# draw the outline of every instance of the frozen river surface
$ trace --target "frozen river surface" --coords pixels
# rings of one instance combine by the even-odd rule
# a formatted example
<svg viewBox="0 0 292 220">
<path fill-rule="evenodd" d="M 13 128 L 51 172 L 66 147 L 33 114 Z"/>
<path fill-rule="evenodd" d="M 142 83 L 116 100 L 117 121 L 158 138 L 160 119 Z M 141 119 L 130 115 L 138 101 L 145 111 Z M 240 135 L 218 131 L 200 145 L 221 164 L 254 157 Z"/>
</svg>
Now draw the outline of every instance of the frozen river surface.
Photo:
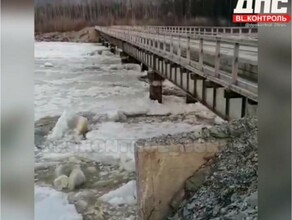
<svg viewBox="0 0 292 220">
<path fill-rule="evenodd" d="M 57 141 L 47 142 L 41 150 L 36 150 L 36 166 L 41 166 L 46 163 L 55 162 L 73 156 L 81 156 L 99 162 L 119 163 L 122 159 L 127 162 L 125 169 L 134 169 L 133 142 L 139 138 L 144 138 L 195 130 L 202 127 L 198 124 L 194 125 L 183 121 L 179 122 L 171 121 L 141 120 L 136 120 L 135 123 L 121 122 L 114 119 L 119 110 L 130 116 L 173 115 L 194 112 L 212 118 L 213 114 L 200 104 L 185 104 L 184 98 L 173 96 L 163 96 L 163 105 L 148 99 L 148 83 L 138 80 L 139 76 L 146 75 L 141 73 L 139 65 L 133 64 L 122 65 L 119 56 L 111 54 L 106 48 L 95 44 L 69 43 L 43 42 L 35 42 L 35 121 L 47 116 L 60 116 L 65 111 L 70 111 L 78 114 L 86 112 L 96 116 L 107 115 L 107 120 L 91 125 L 91 130 L 87 136 L 87 140 L 83 140 L 78 144 L 65 137 Z M 51 213 L 44 207 L 52 202 L 58 204 L 58 198 L 61 205 L 64 195 L 53 193 L 54 198 L 45 195 L 48 200 L 41 199 L 37 200 L 37 213 Z M 52 192 L 39 187 L 36 191 L 36 197 L 44 194 L 48 194 Z M 127 151 L 121 149 L 121 145 L 127 146 Z M 70 208 L 64 208 L 64 217 Z M 94 148 L 100 147 L 102 139 L 103 150 Z M 170 86 L 170 82 L 165 82 Z"/>
</svg>

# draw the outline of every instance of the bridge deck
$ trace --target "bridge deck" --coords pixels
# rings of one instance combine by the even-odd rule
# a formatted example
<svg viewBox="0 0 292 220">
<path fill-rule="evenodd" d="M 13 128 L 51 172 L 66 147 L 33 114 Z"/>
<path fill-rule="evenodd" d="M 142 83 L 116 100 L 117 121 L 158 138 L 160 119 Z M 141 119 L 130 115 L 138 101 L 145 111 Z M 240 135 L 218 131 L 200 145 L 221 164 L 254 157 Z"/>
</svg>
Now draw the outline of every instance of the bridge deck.
<svg viewBox="0 0 292 220">
<path fill-rule="evenodd" d="M 180 67 L 182 72 L 186 72 L 190 75 L 201 77 L 206 80 L 216 84 L 239 95 L 252 101 L 257 102 L 257 56 L 258 52 L 257 47 L 258 41 L 255 35 L 254 31 L 238 31 L 243 34 L 225 34 L 229 31 L 224 31 L 224 35 L 218 32 L 211 34 L 205 31 L 200 33 L 194 34 L 191 28 L 184 32 L 178 32 L 177 29 L 169 29 L 160 27 L 160 29 L 147 27 L 96 27 L 96 29 L 102 37 L 112 44 L 119 47 L 124 51 L 146 65 L 155 70 L 164 77 L 172 81 L 183 89 L 188 92 L 189 85 L 184 85 L 171 78 L 172 70 L 168 71 L 168 64 L 174 64 Z"/>
</svg>

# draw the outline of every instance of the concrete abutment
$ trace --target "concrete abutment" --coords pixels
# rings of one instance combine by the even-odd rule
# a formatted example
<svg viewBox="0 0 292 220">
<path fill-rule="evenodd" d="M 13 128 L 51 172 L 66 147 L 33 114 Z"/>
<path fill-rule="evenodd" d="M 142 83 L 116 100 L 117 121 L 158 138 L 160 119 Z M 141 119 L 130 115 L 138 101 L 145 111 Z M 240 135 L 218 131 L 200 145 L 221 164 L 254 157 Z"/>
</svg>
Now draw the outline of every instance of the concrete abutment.
<svg viewBox="0 0 292 220">
<path fill-rule="evenodd" d="M 185 181 L 196 171 L 211 158 L 215 155 L 222 146 L 226 144 L 226 140 L 222 140 L 218 141 L 208 141 L 202 144 L 198 141 L 188 144 L 156 145 L 154 144 L 150 146 L 136 146 L 135 151 L 135 155 L 137 179 L 138 220 L 158 220 L 165 219 L 170 212 L 172 206 L 182 198 Z"/>
</svg>

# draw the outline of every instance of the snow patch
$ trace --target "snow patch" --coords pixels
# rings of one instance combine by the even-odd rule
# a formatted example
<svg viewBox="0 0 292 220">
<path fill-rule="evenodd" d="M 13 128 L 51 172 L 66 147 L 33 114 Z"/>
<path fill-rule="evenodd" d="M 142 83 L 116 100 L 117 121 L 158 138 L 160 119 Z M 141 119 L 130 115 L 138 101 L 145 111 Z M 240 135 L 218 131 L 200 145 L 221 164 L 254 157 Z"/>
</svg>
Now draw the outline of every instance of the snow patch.
<svg viewBox="0 0 292 220">
<path fill-rule="evenodd" d="M 48 136 L 48 139 L 53 139 L 62 138 L 67 130 L 68 130 L 68 122 L 67 124 L 68 119 L 68 115 L 67 111 L 64 111 L 58 120 L 54 128 L 53 129 L 52 133 Z"/>
<path fill-rule="evenodd" d="M 75 131 L 77 135 L 86 133 L 88 130 L 88 120 L 85 118 L 81 116 L 79 116 L 75 114 L 71 111 L 65 110 L 60 117 L 57 122 L 51 134 L 49 134 L 48 139 L 51 140 L 55 139 L 59 139 L 63 137 L 67 131 Z"/>
<path fill-rule="evenodd" d="M 223 123 L 226 122 L 225 120 L 218 116 L 217 115 L 214 119 L 214 123 L 218 125 Z"/>
<path fill-rule="evenodd" d="M 101 200 L 107 202 L 112 205 L 117 206 L 123 204 L 132 205 L 136 204 L 137 200 L 136 189 L 136 181 L 133 180 L 115 190 L 111 191 L 108 193 L 100 197 Z"/>
<path fill-rule="evenodd" d="M 115 55 L 111 52 L 107 50 L 103 50 L 102 53 L 102 55 L 107 56 L 112 56 Z"/>
<path fill-rule="evenodd" d="M 67 200 L 67 195 L 63 193 L 47 187 L 42 187 L 36 186 L 35 189 L 35 220 L 53 220 L 51 219 L 58 220 L 82 220 L 82 216 L 79 214 L 77 212 L 74 205 L 69 204 Z"/>
<path fill-rule="evenodd" d="M 47 61 L 44 65 L 44 67 L 53 67 L 54 65 L 52 63 L 48 62 Z"/>
</svg>

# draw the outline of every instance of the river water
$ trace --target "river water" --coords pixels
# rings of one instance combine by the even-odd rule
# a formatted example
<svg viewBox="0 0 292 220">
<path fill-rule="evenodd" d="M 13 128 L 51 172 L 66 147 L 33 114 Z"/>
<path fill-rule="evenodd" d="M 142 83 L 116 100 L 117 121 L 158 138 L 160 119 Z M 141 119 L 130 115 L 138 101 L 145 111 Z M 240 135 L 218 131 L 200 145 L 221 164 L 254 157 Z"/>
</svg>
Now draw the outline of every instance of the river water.
<svg viewBox="0 0 292 220">
<path fill-rule="evenodd" d="M 126 157 L 123 168 L 134 172 L 133 143 L 139 138 L 148 138 L 165 134 L 171 134 L 199 129 L 203 126 L 210 125 L 216 116 L 199 103 L 193 104 L 185 104 L 184 98 L 173 95 L 163 97 L 163 105 L 148 99 L 148 84 L 138 78 L 146 74 L 140 71 L 140 66 L 136 64 L 122 65 L 119 56 L 111 53 L 104 47 L 97 44 L 42 42 L 35 42 L 35 122 L 43 118 L 48 118 L 55 124 L 58 117 L 66 112 L 88 116 L 90 124 L 90 131 L 87 135 L 87 139 L 79 142 L 74 142 L 71 136 L 66 134 L 56 140 L 47 140 L 47 135 L 43 135 L 40 146 L 36 150 L 36 167 L 65 160 L 73 156 L 80 156 L 93 161 L 112 164 L 121 164 L 121 158 Z M 46 195 L 51 190 L 38 188 L 36 196 L 40 198 L 42 193 Z M 37 207 L 38 213 L 47 212 L 47 205 Z M 170 82 L 165 81 L 164 86 L 169 88 L 173 87 Z M 121 119 L 120 112 L 128 117 Z M 126 146 L 126 151 L 121 150 L 121 145 Z M 60 198 L 59 194 L 56 199 Z"/>
</svg>

